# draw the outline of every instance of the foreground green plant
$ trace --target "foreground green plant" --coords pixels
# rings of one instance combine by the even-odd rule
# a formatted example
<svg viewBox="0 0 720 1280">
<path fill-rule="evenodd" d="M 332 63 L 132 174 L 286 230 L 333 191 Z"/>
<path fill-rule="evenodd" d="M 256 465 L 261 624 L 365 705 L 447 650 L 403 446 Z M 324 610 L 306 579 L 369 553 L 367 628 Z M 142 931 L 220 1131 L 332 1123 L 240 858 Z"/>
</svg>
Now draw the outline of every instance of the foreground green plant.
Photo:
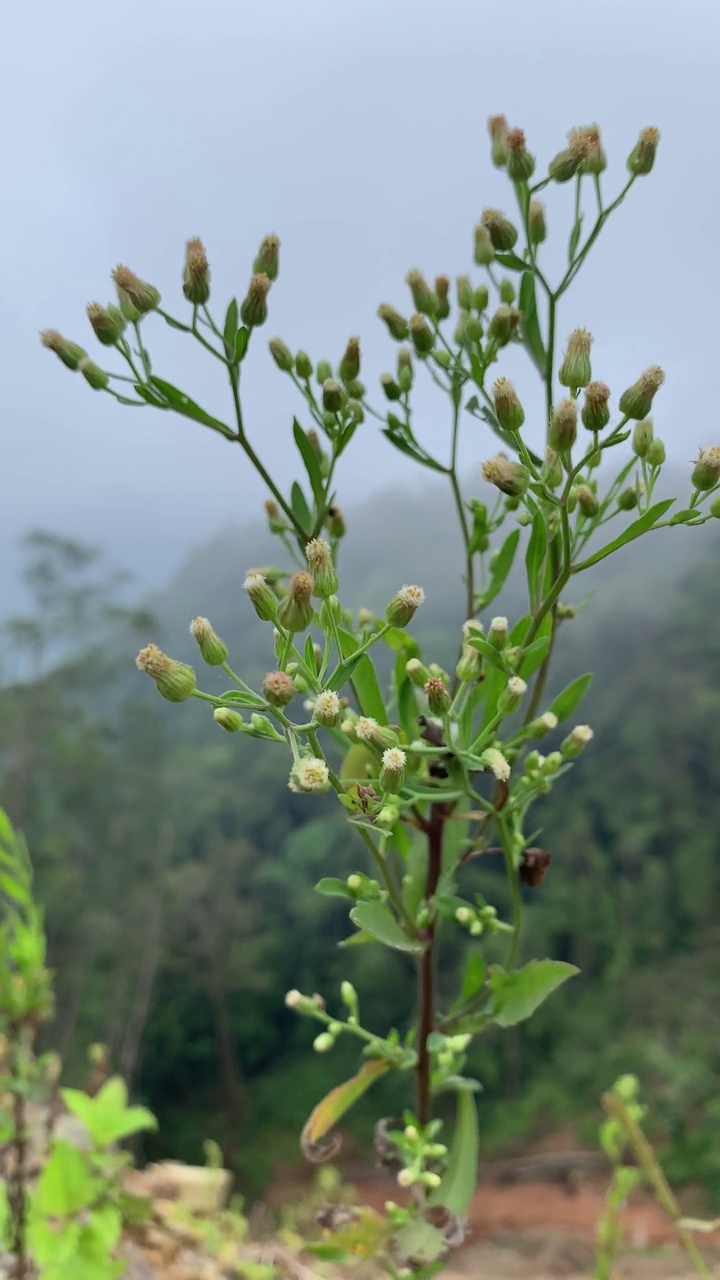
<svg viewBox="0 0 720 1280">
<path fill-rule="evenodd" d="M 373 1082 L 392 1070 L 415 1076 L 414 1105 L 399 1126 L 381 1122 L 378 1141 L 411 1201 L 355 1224 L 368 1238 L 325 1242 L 337 1257 L 374 1253 L 391 1274 L 408 1265 L 428 1276 L 451 1245 L 460 1241 L 475 1182 L 478 1151 L 475 1082 L 464 1071 L 472 1039 L 492 1026 L 514 1027 L 577 970 L 547 957 L 519 965 L 523 886 L 538 887 L 551 859 L 531 824 L 531 807 L 566 773 L 593 738 L 587 724 L 568 728 L 592 677 L 582 673 L 550 703 L 545 692 L 558 632 L 579 608 L 568 596 L 580 575 L 636 538 L 672 524 L 698 525 L 720 513 L 720 446 L 705 447 L 693 468 L 686 505 L 653 498 L 666 453 L 648 415 L 665 376 L 659 367 L 629 372 L 629 384 L 618 397 L 593 376 L 590 333 L 573 327 L 559 362 L 556 334 L 561 303 L 609 218 L 655 161 L 658 131 L 645 129 L 627 160 L 629 176 L 611 202 L 603 195 L 605 156 L 597 126 L 574 130 L 542 179 L 532 182 L 536 165 L 521 132 L 496 116 L 490 121 L 493 161 L 507 172 L 518 213 L 517 224 L 498 210 L 486 209 L 474 231 L 473 254 L 480 276 L 456 279 L 454 318 L 449 278 L 408 273 L 413 315 L 383 303 L 378 311 L 398 349 L 395 371 L 380 378 L 386 407 L 373 404 L 361 379 L 360 342 L 351 337 L 336 368 L 272 338 L 271 358 L 298 390 L 307 426 L 294 418 L 291 431 L 305 475 L 285 495 L 256 452 L 242 409 L 241 378 L 254 333 L 267 321 L 269 292 L 278 274 L 279 241 L 271 235 L 260 246 L 244 301 L 231 300 L 221 323 L 211 311 L 210 269 L 200 240 L 188 242 L 182 287 L 190 310 L 184 321 L 162 309 L 159 291 L 125 267 L 116 268 L 117 305 L 90 304 L 87 315 L 99 341 L 121 359 L 121 373 L 102 369 L 77 345 L 50 330 L 42 342 L 94 387 L 129 405 L 177 412 L 238 446 L 268 487 L 268 525 L 284 546 L 286 566 L 249 569 L 244 585 L 251 605 L 270 631 L 275 664 L 255 689 L 229 664 L 229 650 L 205 617 L 190 625 L 204 662 L 225 674 L 233 686 L 220 695 L 198 689 L 196 671 L 148 644 L 137 661 L 168 701 L 203 700 L 221 729 L 284 746 L 291 754 L 290 789 L 306 794 L 334 791 L 370 862 L 345 880 L 326 876 L 316 890 L 348 900 L 354 942 L 377 942 L 414 958 L 418 976 L 417 1016 L 401 1029 L 367 1028 L 349 980 L 329 1010 L 322 996 L 288 992 L 287 1005 L 319 1024 L 314 1050 L 329 1053 L 341 1035 L 354 1037 L 364 1059 L 356 1074 L 321 1101 L 304 1128 L 301 1146 L 310 1159 L 324 1160 L 336 1152 L 335 1122 Z M 337 462 L 370 417 L 397 450 L 449 482 L 462 536 L 465 618 L 457 619 L 458 660 L 451 673 L 424 656 L 408 628 L 425 597 L 421 585 L 400 586 L 380 619 L 365 609 L 354 615 L 342 599 L 337 560 L 347 526 L 333 485 Z M 232 418 L 218 419 L 153 370 L 145 323 L 154 314 L 205 349 L 229 383 Z M 567 266 L 553 284 L 541 262 L 548 225 L 538 193 L 550 183 L 573 183 Z M 417 436 L 413 415 L 418 377 L 423 374 L 447 402 L 447 449 L 439 458 Z M 464 868 L 477 857 L 503 858 L 513 906 L 508 920 L 484 896 L 463 892 Z M 453 927 L 468 935 L 468 965 L 455 1000 L 441 1004 L 437 995 L 442 933 Z M 482 473 L 490 499 L 464 494 L 457 466 L 461 426 L 487 431 Z M 524 347 L 543 389 L 532 414 L 498 366 L 510 345 Z M 523 543 L 528 606 L 517 620 L 491 614 Z M 450 1091 L 458 1098 L 453 1140 L 443 1143 L 432 1111 L 438 1094 Z M 542 454 L 528 447 L 522 431 L 530 415 L 546 428 Z M 383 690 L 372 656 L 376 648 L 390 650 L 394 674 Z M 492 435 L 504 448 L 489 457 Z M 504 943 L 503 963 L 488 963 Z M 292 709 L 300 695 L 306 714 Z"/>
</svg>

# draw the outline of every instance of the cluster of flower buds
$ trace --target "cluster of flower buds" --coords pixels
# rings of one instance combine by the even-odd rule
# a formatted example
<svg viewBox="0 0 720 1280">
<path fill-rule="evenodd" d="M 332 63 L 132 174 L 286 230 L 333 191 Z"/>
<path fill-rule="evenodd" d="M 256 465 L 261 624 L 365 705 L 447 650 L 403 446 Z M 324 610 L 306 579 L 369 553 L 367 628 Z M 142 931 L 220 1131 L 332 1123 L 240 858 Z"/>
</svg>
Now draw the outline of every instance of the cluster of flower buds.
<svg viewBox="0 0 720 1280">
<path fill-rule="evenodd" d="M 402 1166 L 397 1175 L 398 1184 L 402 1187 L 423 1186 L 429 1189 L 435 1189 L 441 1185 L 441 1178 L 437 1172 L 428 1166 L 432 1163 L 447 1158 L 448 1148 L 435 1140 L 442 1123 L 437 1120 L 424 1127 L 420 1126 L 411 1115 L 407 1115 L 404 1129 L 399 1132 L 390 1131 L 389 1136 L 402 1162 Z"/>
<path fill-rule="evenodd" d="M 467 929 L 471 936 L 477 937 L 486 932 L 491 934 L 506 930 L 507 926 L 503 922 L 498 920 L 496 907 L 483 903 L 476 907 L 465 905 L 458 907 L 455 912 L 455 920 L 462 926 Z"/>
</svg>

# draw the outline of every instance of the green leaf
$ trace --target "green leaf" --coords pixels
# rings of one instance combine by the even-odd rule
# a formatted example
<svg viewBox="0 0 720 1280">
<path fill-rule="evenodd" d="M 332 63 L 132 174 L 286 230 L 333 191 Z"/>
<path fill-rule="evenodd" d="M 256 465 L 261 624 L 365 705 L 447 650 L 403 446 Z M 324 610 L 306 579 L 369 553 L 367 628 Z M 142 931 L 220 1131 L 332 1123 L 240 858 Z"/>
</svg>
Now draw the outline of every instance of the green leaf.
<svg viewBox="0 0 720 1280">
<path fill-rule="evenodd" d="M 412 1262 L 414 1270 L 419 1265 L 431 1263 L 440 1257 L 444 1249 L 443 1232 L 436 1226 L 420 1217 L 414 1217 L 398 1230 L 394 1237 L 394 1246 L 399 1256 Z"/>
<path fill-rule="evenodd" d="M 243 358 L 247 349 L 249 338 L 249 330 L 243 326 L 237 330 L 235 337 L 234 358 L 236 363 L 239 363 Z"/>
<path fill-rule="evenodd" d="M 338 633 L 344 659 L 327 687 L 336 692 L 349 676 L 361 711 L 364 715 L 377 720 L 379 724 L 385 725 L 389 722 L 380 686 L 373 662 L 367 653 L 361 654 L 358 660 L 355 652 L 360 644 L 354 635 L 339 627 Z M 337 684 L 336 679 L 348 662 L 350 666 Z"/>
<path fill-rule="evenodd" d="M 581 213 L 575 222 L 570 236 L 568 252 L 570 263 L 572 264 L 582 231 L 583 217 Z"/>
<path fill-rule="evenodd" d="M 525 650 L 518 673 L 521 677 L 527 681 L 542 663 L 548 652 L 551 636 L 549 634 L 538 636 Z M 551 614 L 547 614 L 547 622 L 552 626 Z"/>
<path fill-rule="evenodd" d="M 547 537 L 545 520 L 541 511 L 537 510 L 533 516 L 531 533 L 526 550 L 525 560 L 529 595 L 534 607 L 537 602 L 542 591 L 543 570 L 547 549 Z"/>
<path fill-rule="evenodd" d="M 341 1263 L 346 1262 L 351 1259 L 351 1256 L 345 1248 L 326 1242 L 318 1242 L 314 1243 L 303 1243 L 303 1252 L 306 1252 L 317 1258 L 325 1261 Z"/>
<path fill-rule="evenodd" d="M 56 1138 L 52 1145 L 52 1153 L 42 1172 L 37 1189 L 37 1203 L 43 1214 L 52 1217 L 62 1217 L 74 1214 L 91 1205 L 97 1193 L 98 1183 L 89 1170 L 86 1156 L 70 1143 Z"/>
<path fill-rule="evenodd" d="M 592 681 L 592 673 L 587 673 L 576 678 L 556 697 L 551 705 L 550 710 L 560 722 L 568 718 L 583 699 Z"/>
<path fill-rule="evenodd" d="M 495 599 L 502 589 L 511 571 L 520 538 L 520 529 L 515 529 L 508 535 L 493 562 L 490 582 L 486 591 L 481 594 L 478 601 L 478 609 L 483 609 Z"/>
<path fill-rule="evenodd" d="M 322 1155 L 318 1151 L 318 1145 L 322 1143 L 336 1123 L 354 1103 L 374 1082 L 377 1078 L 388 1070 L 390 1065 L 386 1060 L 372 1059 L 364 1064 L 354 1077 L 330 1091 L 314 1109 L 304 1127 L 301 1136 L 301 1146 L 307 1157 L 317 1159 L 319 1154 L 321 1159 L 336 1152 L 339 1145 L 331 1139 L 326 1149 L 320 1148 Z"/>
<path fill-rule="evenodd" d="M 111 1077 L 93 1099 L 80 1091 L 68 1089 L 61 1090 L 61 1095 L 68 1109 L 85 1124 L 94 1143 L 99 1146 L 107 1146 L 143 1129 L 155 1129 L 157 1125 L 154 1116 L 144 1107 L 127 1107 L 127 1087 L 120 1077 Z"/>
<path fill-rule="evenodd" d="M 522 329 L 524 341 L 537 368 L 543 375 L 546 368 L 546 356 L 538 319 L 534 274 L 530 271 L 525 271 L 522 277 L 519 298 L 519 306 L 523 316 Z"/>
<path fill-rule="evenodd" d="M 495 260 L 498 264 L 512 270 L 521 271 L 527 271 L 527 263 L 512 251 L 496 253 Z"/>
<path fill-rule="evenodd" d="M 469 646 L 475 648 L 488 662 L 493 667 L 501 671 L 505 671 L 505 664 L 501 652 L 497 649 L 485 638 L 478 635 L 472 634 L 467 642 Z"/>
<path fill-rule="evenodd" d="M 564 962 L 547 959 L 531 961 L 520 969 L 508 973 L 499 966 L 493 966 L 490 971 L 490 985 L 494 996 L 491 1014 L 493 1022 L 502 1027 L 510 1027 L 529 1018 L 536 1010 L 560 985 L 580 971 L 575 966 Z"/>
<path fill-rule="evenodd" d="M 224 327 L 223 335 L 225 350 L 228 359 L 233 360 L 235 357 L 236 339 L 238 324 L 238 305 L 237 300 L 233 297 L 227 309 Z"/>
<path fill-rule="evenodd" d="M 577 565 L 573 566 L 573 572 L 580 572 L 599 562 L 633 540 L 641 536 L 653 527 L 673 504 L 676 499 L 670 498 L 657 503 L 625 529 L 618 537 L 584 561 Z"/>
<path fill-rule="evenodd" d="M 440 1185 L 429 1197 L 429 1204 L 445 1206 L 451 1213 L 463 1218 L 467 1216 L 477 1183 L 479 1143 L 477 1109 L 474 1097 L 471 1092 L 464 1090 L 458 1093 L 456 1123 L 445 1172 Z"/>
<path fill-rule="evenodd" d="M 293 433 L 296 445 L 301 455 L 311 486 L 316 503 L 319 509 L 322 503 L 324 485 L 318 457 L 305 432 L 296 419 L 293 419 Z"/>
<path fill-rule="evenodd" d="M 350 917 L 358 928 L 370 934 L 383 944 L 398 950 L 418 954 L 424 950 L 424 945 L 416 939 L 410 938 L 403 930 L 387 906 L 379 902 L 362 902 L 350 911 Z"/>
<path fill-rule="evenodd" d="M 348 887 L 345 881 L 339 878 L 333 877 L 324 877 L 314 886 L 315 892 L 323 896 L 331 896 L 355 899 L 355 895 Z"/>
<path fill-rule="evenodd" d="M 464 978 L 460 1000 L 463 1004 L 479 991 L 485 982 L 486 968 L 484 958 L 480 951 L 473 951 L 469 957 Z"/>
<path fill-rule="evenodd" d="M 444 466 L 410 443 L 405 437 L 400 435 L 389 428 L 383 428 L 382 433 L 393 445 L 397 449 L 408 456 L 421 465 L 445 474 L 447 470 Z"/>
<path fill-rule="evenodd" d="M 395 666 L 395 682 L 397 697 L 397 706 L 400 725 L 408 742 L 415 737 L 417 730 L 417 718 L 419 713 L 417 703 L 415 689 L 406 672 L 407 652 L 402 652 L 397 655 Z"/>
<path fill-rule="evenodd" d="M 672 525 L 687 523 L 698 518 L 699 515 L 702 519 L 702 513 L 696 508 L 689 508 L 678 511 L 669 518 L 669 524 Z"/>
<path fill-rule="evenodd" d="M 185 394 L 171 384 L 153 375 L 150 380 L 152 387 L 158 391 L 165 399 L 168 406 L 183 416 L 199 422 L 217 431 L 228 439 L 235 439 L 235 435 L 227 425 L 206 412 Z"/>
<path fill-rule="evenodd" d="M 291 489 L 290 505 L 293 514 L 298 524 L 304 533 L 309 535 L 312 527 L 312 518 L 308 504 L 304 494 L 298 482 L 294 482 Z"/>
<path fill-rule="evenodd" d="M 176 330 L 188 333 L 192 333 L 192 328 L 176 320 L 163 312 L 163 318 L 168 326 Z"/>
</svg>

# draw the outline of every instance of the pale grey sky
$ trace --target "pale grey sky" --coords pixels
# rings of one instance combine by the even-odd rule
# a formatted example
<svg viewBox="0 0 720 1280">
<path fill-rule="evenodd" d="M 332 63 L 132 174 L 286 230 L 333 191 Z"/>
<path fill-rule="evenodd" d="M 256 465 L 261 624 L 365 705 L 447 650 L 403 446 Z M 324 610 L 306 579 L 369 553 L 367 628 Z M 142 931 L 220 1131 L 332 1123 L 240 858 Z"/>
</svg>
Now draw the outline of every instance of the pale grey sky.
<svg viewBox="0 0 720 1280">
<path fill-rule="evenodd" d="M 699 447 L 720 441 L 714 402 L 720 276 L 718 151 L 720 7 L 715 0 L 516 0 L 512 6 L 468 0 L 306 0 L 302 5 L 283 0 L 127 0 L 122 6 L 41 0 L 7 12 L 1 111 L 5 122 L 3 372 L 1 533 L 4 590 L 15 567 L 13 540 L 34 524 L 111 546 L 118 561 L 158 581 L 188 547 L 234 517 L 251 517 L 266 494 L 232 446 L 192 423 L 150 410 L 126 410 L 90 388 L 39 346 L 38 329 L 54 326 L 104 357 L 85 320 L 85 303 L 113 297 L 108 272 L 121 261 L 158 285 L 169 311 L 181 312 L 180 270 L 186 237 L 201 234 L 210 255 L 216 300 L 243 295 L 258 242 L 270 230 L 282 237 L 281 272 L 271 296 L 271 315 L 246 369 L 247 416 L 253 440 L 285 483 L 299 472 L 289 432 L 298 403 L 267 355 L 266 340 L 276 334 L 318 356 L 338 357 L 349 334 L 361 334 L 370 387 L 395 354 L 374 312 L 382 299 L 406 306 L 405 272 L 414 264 L 430 275 L 469 268 L 473 225 L 486 204 L 511 208 L 508 181 L 490 165 L 485 118 L 496 111 L 524 129 L 541 173 L 572 125 L 599 122 L 610 159 L 606 194 L 624 181 L 624 162 L 641 126 L 656 124 L 663 134 L 656 170 L 638 183 L 604 235 L 560 316 L 560 335 L 581 324 L 595 333 L 594 371 L 618 393 L 653 361 L 668 370 L 654 420 L 673 456 L 690 459 Z M 227 411 L 227 388 L 205 358 L 156 318 L 146 328 L 157 371 L 220 415 Z M 370 420 L 357 434 L 340 475 L 342 503 L 384 486 L 418 483 L 412 467 L 377 438 Z M 528 436 L 538 438 L 542 425 L 529 406 L 537 383 L 512 360 L 503 366 L 527 393 Z M 468 419 L 463 460 L 470 475 L 491 445 Z M 427 437 L 440 452 L 446 425 L 430 395 L 423 406 Z M 550 238 L 572 196 L 566 187 L 549 199 Z"/>
</svg>

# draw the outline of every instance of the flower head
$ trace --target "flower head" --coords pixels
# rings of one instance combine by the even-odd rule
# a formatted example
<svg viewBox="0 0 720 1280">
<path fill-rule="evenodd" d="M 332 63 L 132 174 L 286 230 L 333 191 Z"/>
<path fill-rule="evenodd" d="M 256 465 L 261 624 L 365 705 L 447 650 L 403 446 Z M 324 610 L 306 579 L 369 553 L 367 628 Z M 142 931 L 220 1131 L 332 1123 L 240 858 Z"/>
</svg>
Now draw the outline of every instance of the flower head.
<svg viewBox="0 0 720 1280">
<path fill-rule="evenodd" d="M 329 774 L 328 767 L 324 760 L 314 757 L 303 757 L 293 767 L 288 785 L 291 791 L 298 793 L 323 792 L 329 788 Z"/>
</svg>

